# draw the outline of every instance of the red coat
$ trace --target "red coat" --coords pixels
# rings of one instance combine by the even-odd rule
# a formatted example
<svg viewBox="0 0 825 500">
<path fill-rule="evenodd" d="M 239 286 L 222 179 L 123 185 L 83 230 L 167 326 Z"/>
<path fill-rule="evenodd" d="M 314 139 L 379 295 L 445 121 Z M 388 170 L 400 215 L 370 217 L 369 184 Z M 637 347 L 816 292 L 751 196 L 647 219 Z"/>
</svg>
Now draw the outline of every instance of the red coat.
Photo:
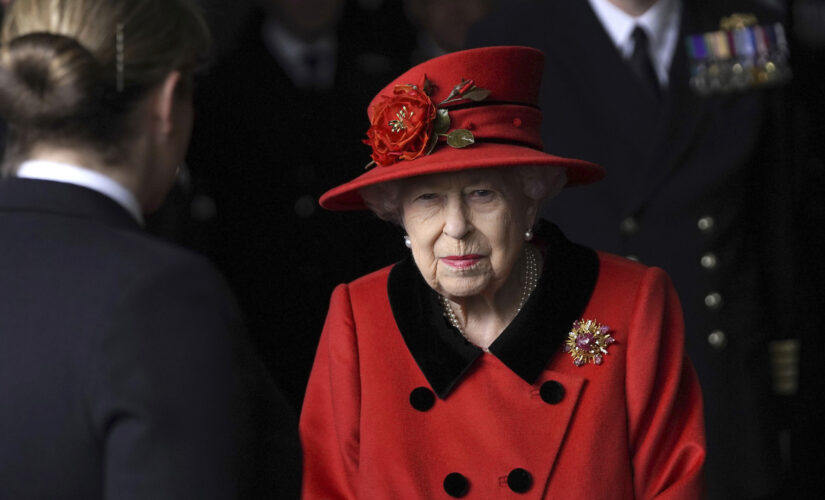
<svg viewBox="0 0 825 500">
<path fill-rule="evenodd" d="M 559 238 L 550 248 L 541 282 L 519 315 L 486 353 L 468 344 L 444 322 L 436 299 L 409 260 L 371 274 L 335 290 L 307 390 L 300 427 L 304 451 L 304 499 L 509 499 L 700 499 L 705 451 L 700 388 L 683 348 L 683 325 L 678 298 L 665 272 L 607 254 L 597 254 Z M 609 346 L 601 364 L 576 365 L 563 347 L 574 320 L 581 318 L 607 325 L 616 342 Z"/>
</svg>

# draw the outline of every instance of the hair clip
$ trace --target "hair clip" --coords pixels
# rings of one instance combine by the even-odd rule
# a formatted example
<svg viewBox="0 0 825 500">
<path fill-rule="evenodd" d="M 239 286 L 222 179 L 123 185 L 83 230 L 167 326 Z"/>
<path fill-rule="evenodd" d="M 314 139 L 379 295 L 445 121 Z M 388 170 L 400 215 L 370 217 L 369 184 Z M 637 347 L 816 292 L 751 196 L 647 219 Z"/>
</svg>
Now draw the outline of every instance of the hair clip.
<svg viewBox="0 0 825 500">
<path fill-rule="evenodd" d="M 124 70 L 125 66 L 124 57 L 124 23 L 118 23 L 116 27 L 116 84 L 117 92 L 123 92 L 124 88 Z"/>
</svg>

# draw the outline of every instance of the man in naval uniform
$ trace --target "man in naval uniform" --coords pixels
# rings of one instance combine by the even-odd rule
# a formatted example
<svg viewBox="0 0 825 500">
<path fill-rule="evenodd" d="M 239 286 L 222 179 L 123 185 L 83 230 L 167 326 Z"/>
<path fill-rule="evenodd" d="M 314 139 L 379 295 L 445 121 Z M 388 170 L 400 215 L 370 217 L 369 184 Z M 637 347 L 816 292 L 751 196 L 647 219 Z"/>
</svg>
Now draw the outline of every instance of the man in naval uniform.
<svg viewBox="0 0 825 500">
<path fill-rule="evenodd" d="M 783 469 L 775 394 L 772 388 L 770 351 L 775 341 L 786 341 L 792 289 L 789 172 L 783 166 L 783 132 L 774 112 L 781 89 L 749 86 L 702 94 L 691 88 L 686 37 L 720 29 L 720 19 L 736 12 L 753 12 L 754 2 L 706 0 L 615 0 L 555 1 L 543 0 L 508 5 L 472 29 L 469 46 L 516 44 L 538 47 L 547 53 L 540 102 L 545 118 L 542 132 L 545 149 L 561 155 L 586 159 L 605 166 L 608 178 L 595 185 L 565 191 L 547 208 L 544 215 L 558 224 L 572 240 L 663 268 L 672 276 L 685 309 L 687 349 L 696 366 L 705 396 L 708 450 L 707 467 L 708 488 L 711 499 L 772 498 L 779 489 Z M 760 24 L 774 21 L 767 12 L 755 12 Z"/>
</svg>

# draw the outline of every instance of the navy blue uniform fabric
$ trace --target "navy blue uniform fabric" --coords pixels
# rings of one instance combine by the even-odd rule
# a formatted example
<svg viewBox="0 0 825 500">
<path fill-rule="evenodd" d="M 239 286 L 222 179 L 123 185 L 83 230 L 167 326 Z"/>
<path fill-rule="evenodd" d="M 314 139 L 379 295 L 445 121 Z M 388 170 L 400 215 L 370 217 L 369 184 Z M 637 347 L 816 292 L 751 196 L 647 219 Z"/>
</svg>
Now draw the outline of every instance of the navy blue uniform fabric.
<svg viewBox="0 0 825 500">
<path fill-rule="evenodd" d="M 783 125 L 775 110 L 781 109 L 779 90 L 755 89 L 703 97 L 690 90 L 684 37 L 719 29 L 720 19 L 734 12 L 754 12 L 753 2 L 685 1 L 677 47 L 661 102 L 653 100 L 616 49 L 587 1 L 526 1 L 502 9 L 475 27 L 470 36 L 470 46 L 514 44 L 538 47 L 546 53 L 540 104 L 544 115 L 542 135 L 546 152 L 594 161 L 606 167 L 607 177 L 596 185 L 567 189 L 549 204 L 542 215 L 559 225 L 570 239 L 604 251 L 637 258 L 644 264 L 662 267 L 671 275 L 685 310 L 687 350 L 697 369 L 705 399 L 708 447 L 707 472 L 710 498 L 755 498 L 777 490 L 781 473 L 776 402 L 770 385 L 769 341 L 786 336 L 793 303 L 790 189 L 791 173 L 783 163 Z M 763 13 L 758 13 L 760 24 L 772 21 Z"/>
<path fill-rule="evenodd" d="M 224 281 L 204 259 L 146 235 L 122 207 L 97 192 L 65 183 L 24 179 L 0 180 L 0 428 L 0 499 L 184 499 L 297 498 L 300 481 L 300 455 L 296 419 L 243 338 L 243 326 Z"/>
</svg>

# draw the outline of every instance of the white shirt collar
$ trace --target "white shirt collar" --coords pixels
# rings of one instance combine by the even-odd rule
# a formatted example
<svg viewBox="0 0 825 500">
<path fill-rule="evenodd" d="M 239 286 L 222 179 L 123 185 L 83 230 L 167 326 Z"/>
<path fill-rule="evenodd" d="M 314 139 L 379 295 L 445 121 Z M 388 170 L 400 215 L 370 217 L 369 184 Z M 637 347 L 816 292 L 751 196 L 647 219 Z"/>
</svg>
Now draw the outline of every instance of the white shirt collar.
<svg viewBox="0 0 825 500">
<path fill-rule="evenodd" d="M 45 180 L 67 183 L 87 188 L 103 194 L 119 204 L 142 226 L 144 221 L 140 205 L 134 194 L 122 185 L 108 177 L 98 172 L 78 166 L 64 163 L 41 160 L 31 160 L 23 163 L 18 167 L 15 176 L 22 178 Z"/>
<path fill-rule="evenodd" d="M 651 61 L 655 69 L 660 82 L 664 85 L 668 83 L 668 74 L 678 40 L 682 9 L 682 0 L 658 0 L 641 16 L 633 17 L 606 0 L 588 0 L 597 17 L 624 59 L 629 58 L 634 48 L 634 43 L 631 35 L 637 25 L 643 28 L 648 36 Z"/>
</svg>

